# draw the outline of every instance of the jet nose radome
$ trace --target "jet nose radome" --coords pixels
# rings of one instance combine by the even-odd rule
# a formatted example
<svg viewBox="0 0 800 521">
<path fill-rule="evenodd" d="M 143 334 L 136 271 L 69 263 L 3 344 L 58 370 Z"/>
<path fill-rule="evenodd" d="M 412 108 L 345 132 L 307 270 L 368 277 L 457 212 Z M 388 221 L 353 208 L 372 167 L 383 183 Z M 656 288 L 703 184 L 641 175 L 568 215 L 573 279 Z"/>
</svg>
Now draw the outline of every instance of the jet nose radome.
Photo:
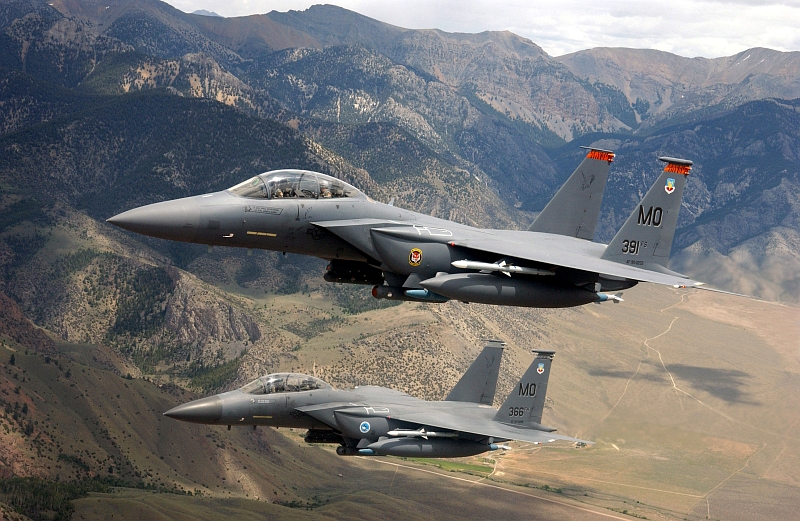
<svg viewBox="0 0 800 521">
<path fill-rule="evenodd" d="M 168 417 L 184 421 L 196 423 L 211 424 L 218 423 L 222 415 L 222 400 L 217 396 L 204 398 L 174 407 L 162 414 Z"/>
<path fill-rule="evenodd" d="M 190 241 L 195 237 L 199 223 L 199 210 L 196 202 L 190 198 L 161 202 L 129 210 L 107 219 L 108 223 L 133 232 L 156 237 L 181 241 Z"/>
</svg>

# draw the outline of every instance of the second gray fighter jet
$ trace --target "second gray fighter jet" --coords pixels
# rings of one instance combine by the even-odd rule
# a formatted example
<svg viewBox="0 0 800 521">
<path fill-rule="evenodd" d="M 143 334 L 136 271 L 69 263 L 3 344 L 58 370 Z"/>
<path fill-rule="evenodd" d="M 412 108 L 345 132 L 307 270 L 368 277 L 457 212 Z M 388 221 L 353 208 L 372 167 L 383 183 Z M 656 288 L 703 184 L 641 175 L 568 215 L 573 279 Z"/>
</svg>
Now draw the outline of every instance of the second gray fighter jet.
<svg viewBox="0 0 800 521">
<path fill-rule="evenodd" d="M 290 373 L 271 374 L 257 379 L 239 389 L 180 405 L 164 413 L 167 417 L 197 423 L 223 425 L 288 427 L 308 429 L 305 442 L 338 444 L 338 455 L 386 455 L 416 457 L 464 457 L 504 448 L 500 443 L 510 440 L 541 443 L 563 440 L 575 443 L 592 443 L 556 434 L 555 429 L 541 425 L 553 351 L 536 351 L 535 359 L 499 409 L 492 408 L 504 343 L 491 340 L 444 401 L 423 401 L 398 391 L 382 387 L 362 386 L 347 390 L 336 390 L 321 380 L 309 375 Z"/>
</svg>

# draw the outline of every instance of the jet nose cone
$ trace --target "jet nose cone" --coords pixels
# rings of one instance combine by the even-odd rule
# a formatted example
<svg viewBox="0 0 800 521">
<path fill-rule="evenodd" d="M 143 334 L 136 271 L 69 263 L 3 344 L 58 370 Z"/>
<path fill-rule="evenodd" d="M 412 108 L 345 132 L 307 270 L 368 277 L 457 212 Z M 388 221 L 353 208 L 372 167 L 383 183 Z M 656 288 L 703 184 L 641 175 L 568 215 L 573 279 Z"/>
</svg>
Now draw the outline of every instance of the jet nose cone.
<svg viewBox="0 0 800 521">
<path fill-rule="evenodd" d="M 214 424 L 220 421 L 222 413 L 222 400 L 217 396 L 204 398 L 174 407 L 162 414 L 168 417 L 188 422 L 208 424 Z"/>
<path fill-rule="evenodd" d="M 199 223 L 199 210 L 196 202 L 189 198 L 151 204 L 132 209 L 109 218 L 107 222 L 127 230 L 142 234 L 161 238 L 186 241 L 191 241 L 195 236 Z"/>
</svg>

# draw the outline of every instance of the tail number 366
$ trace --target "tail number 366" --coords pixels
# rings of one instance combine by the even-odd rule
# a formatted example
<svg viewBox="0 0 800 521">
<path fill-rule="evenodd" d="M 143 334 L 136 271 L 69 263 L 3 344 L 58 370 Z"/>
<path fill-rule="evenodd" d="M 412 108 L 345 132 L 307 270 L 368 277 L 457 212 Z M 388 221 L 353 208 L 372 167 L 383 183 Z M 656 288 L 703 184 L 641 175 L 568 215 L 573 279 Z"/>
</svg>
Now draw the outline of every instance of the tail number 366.
<svg viewBox="0 0 800 521">
<path fill-rule="evenodd" d="M 512 417 L 519 417 L 524 416 L 528 409 L 527 407 L 509 407 L 509 416 Z"/>
</svg>

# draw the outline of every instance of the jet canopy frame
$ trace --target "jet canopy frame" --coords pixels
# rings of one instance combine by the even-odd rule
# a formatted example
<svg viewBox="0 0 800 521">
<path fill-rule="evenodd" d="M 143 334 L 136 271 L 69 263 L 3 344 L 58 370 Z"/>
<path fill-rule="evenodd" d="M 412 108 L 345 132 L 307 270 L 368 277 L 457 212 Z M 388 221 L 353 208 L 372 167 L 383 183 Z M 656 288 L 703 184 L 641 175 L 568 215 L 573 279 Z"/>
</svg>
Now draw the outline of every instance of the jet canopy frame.
<svg viewBox="0 0 800 521">
<path fill-rule="evenodd" d="M 260 377 L 240 388 L 240 391 L 246 394 L 259 395 L 278 393 L 297 392 L 326 389 L 332 389 L 332 387 L 321 379 L 309 375 L 294 373 L 276 373 Z"/>
<path fill-rule="evenodd" d="M 228 189 L 230 193 L 236 196 L 251 199 L 277 199 L 294 198 L 298 199 L 343 198 L 363 197 L 362 192 L 341 180 L 331 176 L 311 171 L 291 169 L 283 169 L 263 173 L 253 177 Z"/>
</svg>

